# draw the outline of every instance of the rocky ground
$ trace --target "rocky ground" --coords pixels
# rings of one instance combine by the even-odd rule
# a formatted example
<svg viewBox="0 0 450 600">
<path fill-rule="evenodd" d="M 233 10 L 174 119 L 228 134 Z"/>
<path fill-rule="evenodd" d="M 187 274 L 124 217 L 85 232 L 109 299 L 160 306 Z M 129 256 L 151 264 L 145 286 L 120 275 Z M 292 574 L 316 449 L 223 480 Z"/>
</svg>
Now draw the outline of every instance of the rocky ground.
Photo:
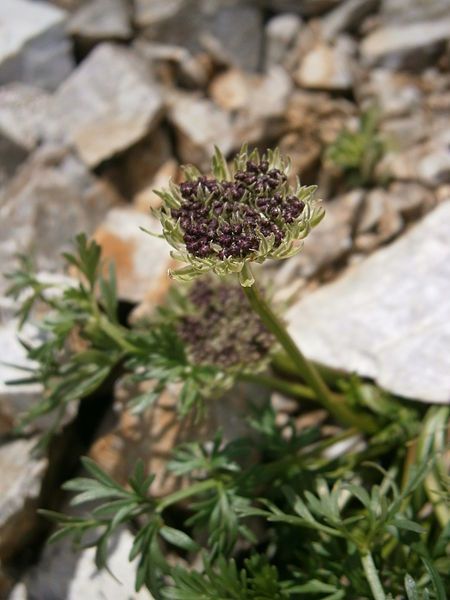
<svg viewBox="0 0 450 600">
<path fill-rule="evenodd" d="M 263 149 L 277 145 L 292 158 L 294 172 L 306 183 L 317 183 L 328 215 L 308 239 L 302 255 L 265 270 L 284 298 L 295 298 L 288 315 L 292 332 L 309 356 L 331 366 L 353 370 L 397 394 L 417 400 L 444 403 L 450 401 L 450 269 L 450 5 L 446 0 L 273 0 L 1 0 L 0 9 L 0 270 L 12 270 L 17 252 L 32 255 L 44 277 L 62 277 L 60 257 L 80 230 L 96 236 L 106 255 L 116 260 L 122 305 L 143 312 L 162 300 L 167 288 L 168 247 L 162 241 L 143 234 L 138 227 L 158 230 L 149 208 L 159 201 L 153 190 L 181 177 L 180 165 L 189 161 L 206 168 L 214 144 L 229 156 L 245 142 Z M 21 600 L 109 599 L 148 598 L 147 592 L 133 593 L 133 567 L 124 560 L 131 541 L 126 531 L 118 538 L 111 564 L 122 586 L 105 574 L 96 577 L 91 551 L 75 555 L 68 545 L 44 550 L 39 563 L 31 567 L 46 535 L 46 525 L 36 517 L 35 506 L 61 507 L 60 482 L 71 475 L 80 452 L 87 452 L 121 480 L 138 455 L 160 473 L 160 491 L 171 485 L 164 478 L 164 461 L 175 441 L 193 434 L 179 429 L 172 398 L 165 398 L 143 421 L 120 409 L 125 391 L 103 389 L 98 412 L 87 425 L 85 411 L 75 409 L 71 421 L 45 458 L 31 458 L 29 450 L 45 423 L 38 421 L 24 438 L 10 435 L 20 413 L 41 393 L 37 386 L 9 387 L 3 382 L 16 375 L 12 368 L 0 365 L 0 597 Z M 376 145 L 382 149 L 368 171 L 339 169 L 329 151 L 344 128 L 356 132 L 361 115 L 376 110 L 376 126 L 365 141 L 364 161 Z M 23 350 L 16 338 L 15 306 L 5 295 L 7 281 L 0 277 L 0 348 L 9 362 L 23 362 Z M 238 429 L 241 393 L 232 404 L 214 406 L 204 435 L 221 425 L 232 432 Z M 293 407 L 278 398 L 278 407 L 289 412 Z"/>
</svg>

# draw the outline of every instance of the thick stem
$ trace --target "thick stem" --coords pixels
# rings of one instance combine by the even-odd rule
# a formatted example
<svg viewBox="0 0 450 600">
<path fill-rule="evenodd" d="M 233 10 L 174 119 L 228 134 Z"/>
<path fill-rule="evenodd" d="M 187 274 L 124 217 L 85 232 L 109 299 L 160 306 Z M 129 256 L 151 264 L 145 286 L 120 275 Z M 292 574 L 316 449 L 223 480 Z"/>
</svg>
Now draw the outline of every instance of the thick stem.
<svg viewBox="0 0 450 600">
<path fill-rule="evenodd" d="M 242 288 L 252 307 L 269 330 L 273 333 L 292 361 L 302 377 L 314 392 L 317 400 L 333 415 L 339 420 L 347 424 L 355 426 L 364 431 L 373 432 L 376 426 L 362 415 L 356 415 L 344 405 L 338 402 L 326 385 L 315 368 L 302 353 L 289 334 L 278 316 L 274 313 L 257 288 L 256 283 L 251 286 Z"/>
<path fill-rule="evenodd" d="M 366 578 L 368 582 L 375 600 L 386 600 L 386 596 L 383 589 L 381 582 L 378 575 L 378 572 L 374 563 L 373 558 L 370 552 L 368 552 L 361 555 L 361 560 Z"/>
</svg>

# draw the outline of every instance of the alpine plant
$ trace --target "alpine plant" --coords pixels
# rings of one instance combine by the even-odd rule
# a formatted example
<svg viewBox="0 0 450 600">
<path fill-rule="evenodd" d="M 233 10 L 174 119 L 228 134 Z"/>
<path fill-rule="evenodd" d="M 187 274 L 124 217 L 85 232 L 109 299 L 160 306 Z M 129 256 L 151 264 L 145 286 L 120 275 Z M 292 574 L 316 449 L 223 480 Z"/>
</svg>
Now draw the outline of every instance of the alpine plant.
<svg viewBox="0 0 450 600">
<path fill-rule="evenodd" d="M 302 186 L 297 178 L 294 187 L 289 182 L 288 177 L 290 166 L 289 160 L 282 157 L 278 150 L 269 150 L 261 158 L 257 150 L 248 153 L 245 145 L 235 158 L 229 168 L 221 152 L 216 148 L 212 163 L 212 176 L 204 176 L 194 166 L 184 168 L 185 181 L 178 185 L 171 181 L 167 190 L 157 191 L 163 205 L 156 211 L 163 228 L 163 236 L 174 249 L 170 255 L 187 266 L 171 271 L 171 276 L 179 280 L 187 281 L 207 271 L 212 271 L 221 276 L 233 273 L 239 273 L 242 286 L 252 286 L 254 281 L 250 270 L 245 268 L 251 262 L 261 263 L 267 259 L 282 259 L 290 257 L 301 250 L 301 241 L 322 218 L 324 212 L 314 197 L 316 186 Z"/>
</svg>

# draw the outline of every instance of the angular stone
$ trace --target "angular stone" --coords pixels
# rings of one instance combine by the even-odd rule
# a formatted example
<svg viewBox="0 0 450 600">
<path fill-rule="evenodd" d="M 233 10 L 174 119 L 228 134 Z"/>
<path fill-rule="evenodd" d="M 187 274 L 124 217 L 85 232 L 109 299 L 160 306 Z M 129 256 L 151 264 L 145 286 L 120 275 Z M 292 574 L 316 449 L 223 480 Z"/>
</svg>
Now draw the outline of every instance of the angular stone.
<svg viewBox="0 0 450 600">
<path fill-rule="evenodd" d="M 62 136 L 65 141 L 73 144 L 86 164 L 92 167 L 124 150 L 145 136 L 154 126 L 161 115 L 163 102 L 159 87 L 149 75 L 148 67 L 133 52 L 122 46 L 105 43 L 96 47 L 57 91 L 51 111 L 52 120 L 49 124 L 48 135 L 58 138 Z"/>
<path fill-rule="evenodd" d="M 250 91 L 250 83 L 248 78 L 240 69 L 229 69 L 217 75 L 213 80 L 209 88 L 209 92 L 215 103 L 223 109 L 229 111 L 239 110 L 247 105 Z"/>
<path fill-rule="evenodd" d="M 35 528 L 37 519 L 36 511 L 38 498 L 40 493 L 43 476 L 47 466 L 47 458 L 36 459 L 29 456 L 37 441 L 34 437 L 28 439 L 16 439 L 0 445 L 0 468 L 2 475 L 0 479 L 0 559 L 5 560 L 14 554 L 26 541 L 32 534 Z"/>
<path fill-rule="evenodd" d="M 393 23 L 401 23 L 420 22 L 438 18 L 447 17 L 449 12 L 449 5 L 447 0 L 428 0 L 425 2 L 422 0 L 382 0 L 380 15 L 386 24 Z"/>
<path fill-rule="evenodd" d="M 73 62 L 70 55 L 71 47 L 64 30 L 66 16 L 65 12 L 46 3 L 23 0 L 2 0 L 0 4 L 0 85 L 12 81 L 19 81 L 39 86 L 51 90 L 55 89 L 69 74 L 73 67 Z"/>
<path fill-rule="evenodd" d="M 434 21 L 397 25 L 388 25 L 378 28 L 363 39 L 360 48 L 363 61 L 368 65 L 380 65 L 392 69 L 408 68 L 414 70 L 418 70 L 432 63 L 438 50 L 446 40 L 450 39 L 450 17 Z"/>
<path fill-rule="evenodd" d="M 271 66 L 278 64 L 284 64 L 284 60 L 288 52 L 294 45 L 295 41 L 299 34 L 302 26 L 302 22 L 299 16 L 295 14 L 286 13 L 272 17 L 268 22 L 265 29 L 265 65 L 266 69 Z"/>
<path fill-rule="evenodd" d="M 82 550 L 74 548 L 69 540 L 65 539 L 54 544 L 46 546 L 38 564 L 27 573 L 23 582 L 17 585 L 9 596 L 9 600 L 79 600 L 83 598 L 91 600 L 151 600 L 152 596 L 144 586 L 139 592 L 135 592 L 135 581 L 138 558 L 130 564 L 128 558 L 134 538 L 129 531 L 123 528 L 116 534 L 112 538 L 108 553 L 108 567 L 114 577 L 106 570 L 98 571 L 95 565 L 95 547 Z"/>
<path fill-rule="evenodd" d="M 225 155 L 231 150 L 234 144 L 231 116 L 209 100 L 194 94 L 180 93 L 174 93 L 170 99 L 169 118 L 176 130 L 178 152 L 182 162 L 195 164 L 201 168 L 209 168 L 210 158 L 216 144 Z"/>
<path fill-rule="evenodd" d="M 169 20 L 177 16 L 184 7 L 188 4 L 188 0 L 134 0 L 134 19 L 139 27 L 147 27 L 153 25 L 160 25 Z"/>
<path fill-rule="evenodd" d="M 366 16 L 374 11 L 380 5 L 380 0 L 346 0 L 339 5 L 333 10 L 322 18 L 321 23 L 322 34 L 325 40 L 332 41 L 338 35 L 345 32 L 349 32 L 357 28 Z"/>
<path fill-rule="evenodd" d="M 370 78 L 367 84 L 362 87 L 361 92 L 370 103 L 375 103 L 382 113 L 383 118 L 388 118 L 402 116 L 412 112 L 420 107 L 423 100 L 423 92 L 421 88 L 422 83 L 420 79 L 409 76 L 407 74 L 394 72 L 387 69 L 373 69 L 370 73 Z"/>
<path fill-rule="evenodd" d="M 397 395 L 432 403 L 450 403 L 450 358 L 447 349 L 450 343 L 450 304 L 442 299 L 449 297 L 450 265 L 450 201 L 444 202 L 399 240 L 374 254 L 351 269 L 338 280 L 301 299 L 288 313 L 289 330 L 308 357 L 329 366 L 372 378 L 382 387 Z"/>
<path fill-rule="evenodd" d="M 68 25 L 68 31 L 85 43 L 95 43 L 101 41 L 129 39 L 132 34 L 129 14 L 125 3 L 121 0 L 94 0 L 83 5 L 70 17 Z"/>
<path fill-rule="evenodd" d="M 178 162 L 173 159 L 169 159 L 158 169 L 153 178 L 148 185 L 137 192 L 133 199 L 133 204 L 136 209 L 147 214 L 148 214 L 150 209 L 155 209 L 160 207 L 161 203 L 161 199 L 155 192 L 155 190 L 163 189 L 168 187 L 170 180 L 178 180 L 179 168 Z"/>
<path fill-rule="evenodd" d="M 62 267 L 61 252 L 72 249 L 73 238 L 80 232 L 90 233 L 101 220 L 106 212 L 120 200 L 109 184 L 89 173 L 79 159 L 64 150 L 44 148 L 36 152 L 12 180 L 0 199 L 0 263 L 8 266 L 9 271 L 13 270 L 16 262 L 14 257 L 18 253 L 32 254 L 38 270 L 54 271 Z M 7 288 L 7 282 L 0 275 L 0 294 Z"/>
<path fill-rule="evenodd" d="M 160 224 L 156 219 L 130 208 L 117 208 L 110 211 L 93 236 L 102 247 L 102 255 L 106 261 L 113 260 L 116 266 L 119 298 L 132 302 L 139 302 L 149 298 L 168 280 L 167 270 L 171 265 L 170 248 L 166 241 L 143 232 L 140 228 L 142 227 L 156 234 L 160 233 Z"/>
<path fill-rule="evenodd" d="M 356 190 L 325 204 L 326 213 L 322 223 L 310 233 L 305 242 L 304 247 L 300 253 L 285 263 L 285 267 L 281 267 L 278 280 L 288 283 L 294 279 L 303 277 L 310 278 L 326 267 L 331 265 L 346 255 L 352 247 L 352 234 L 357 214 L 363 199 L 363 190 Z M 285 269 L 288 277 L 283 274 Z"/>
<path fill-rule="evenodd" d="M 298 84 L 303 87 L 313 89 L 336 90 L 347 90 L 351 88 L 353 83 L 353 72 L 352 55 L 354 50 L 353 45 L 348 38 L 339 38 L 334 46 L 324 44 L 320 43 L 304 56 L 299 68 L 295 74 L 295 79 Z"/>
<path fill-rule="evenodd" d="M 19 165 L 25 160 L 29 153 L 37 144 L 40 134 L 42 123 L 48 111 L 50 96 L 41 89 L 20 83 L 11 83 L 0 88 L 0 181 L 6 182 L 14 173 Z"/>
</svg>

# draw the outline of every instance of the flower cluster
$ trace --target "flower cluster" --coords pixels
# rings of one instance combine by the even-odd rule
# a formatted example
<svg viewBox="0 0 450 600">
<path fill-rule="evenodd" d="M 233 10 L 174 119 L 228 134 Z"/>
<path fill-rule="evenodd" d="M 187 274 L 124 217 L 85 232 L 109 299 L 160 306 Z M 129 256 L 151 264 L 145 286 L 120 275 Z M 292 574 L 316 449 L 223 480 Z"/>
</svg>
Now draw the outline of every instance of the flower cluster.
<svg viewBox="0 0 450 600">
<path fill-rule="evenodd" d="M 294 189 L 288 182 L 289 163 L 281 157 L 278 151 L 270 151 L 261 158 L 256 150 L 248 155 L 244 147 L 235 159 L 230 173 L 224 158 L 217 149 L 213 161 L 213 176 L 206 177 L 193 167 L 185 168 L 186 180 L 178 186 L 171 182 L 169 190 L 158 192 L 163 201 L 159 214 L 163 229 L 163 235 L 176 251 L 171 254 L 175 259 L 188 263 L 187 267 L 174 272 L 173 277 L 188 280 L 209 269 L 220 275 L 236 272 L 241 274 L 241 285 L 252 285 L 253 280 L 245 280 L 248 273 L 245 267 L 248 262 L 262 262 L 268 258 L 280 259 L 293 255 L 301 249 L 299 243 L 320 220 L 324 211 L 317 206 L 313 198 L 315 186 L 301 186 L 298 181 Z"/>
<path fill-rule="evenodd" d="M 196 364 L 212 365 L 225 370 L 242 370 L 249 366 L 253 369 L 266 364 L 270 352 L 275 346 L 275 339 L 252 309 L 240 286 L 235 282 L 219 280 L 209 277 L 205 277 L 198 280 L 188 291 L 188 299 L 193 310 L 179 317 L 177 328 L 177 333 L 184 343 L 191 361 Z M 245 327 L 241 326 L 244 321 Z"/>
</svg>

